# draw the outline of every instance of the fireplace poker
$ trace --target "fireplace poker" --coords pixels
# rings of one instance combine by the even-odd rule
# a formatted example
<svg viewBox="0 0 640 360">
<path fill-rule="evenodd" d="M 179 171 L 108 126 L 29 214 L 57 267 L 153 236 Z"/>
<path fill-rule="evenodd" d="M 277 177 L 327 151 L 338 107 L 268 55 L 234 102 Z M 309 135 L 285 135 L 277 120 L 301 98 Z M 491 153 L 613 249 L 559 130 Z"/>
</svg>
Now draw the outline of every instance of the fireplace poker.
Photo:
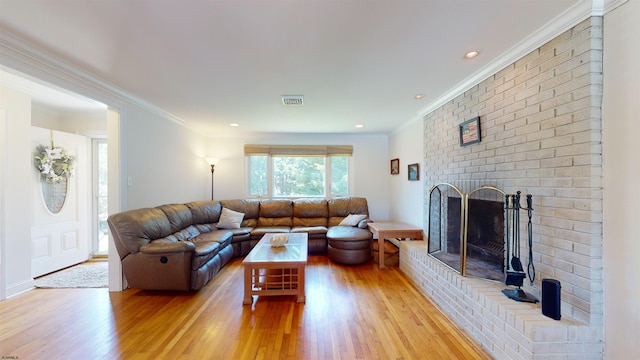
<svg viewBox="0 0 640 360">
<path fill-rule="evenodd" d="M 512 247 L 512 237 L 513 233 L 512 231 L 511 208 L 512 208 L 511 195 L 505 195 L 505 206 L 506 212 L 505 210 L 506 220 L 506 233 L 507 237 L 506 242 L 506 251 L 507 257 L 511 255 Z M 510 268 L 510 260 L 508 260 L 506 265 L 508 271 Z"/>
<path fill-rule="evenodd" d="M 527 270 L 529 279 L 532 286 L 535 279 L 535 268 L 533 263 L 532 242 L 532 210 L 533 212 L 532 203 L 532 194 L 527 194 L 526 196 L 528 216 L 528 239 L 529 261 Z"/>
<path fill-rule="evenodd" d="M 520 239 L 519 222 L 520 218 L 519 214 L 520 210 L 520 191 L 517 191 L 517 195 L 513 195 L 513 236 L 514 242 L 513 247 L 513 255 L 511 261 L 512 268 L 514 271 L 521 272 L 523 271 L 523 267 L 520 258 Z"/>
<path fill-rule="evenodd" d="M 506 228 L 508 236 L 507 237 L 507 249 L 506 253 L 512 258 L 507 263 L 508 268 L 506 272 L 506 277 L 505 281 L 506 285 L 512 285 L 521 287 L 526 274 L 523 270 L 518 254 L 517 231 L 515 223 L 516 211 L 515 212 L 516 202 L 516 195 L 506 195 L 505 201 L 506 203 L 506 218 L 507 224 Z"/>
</svg>

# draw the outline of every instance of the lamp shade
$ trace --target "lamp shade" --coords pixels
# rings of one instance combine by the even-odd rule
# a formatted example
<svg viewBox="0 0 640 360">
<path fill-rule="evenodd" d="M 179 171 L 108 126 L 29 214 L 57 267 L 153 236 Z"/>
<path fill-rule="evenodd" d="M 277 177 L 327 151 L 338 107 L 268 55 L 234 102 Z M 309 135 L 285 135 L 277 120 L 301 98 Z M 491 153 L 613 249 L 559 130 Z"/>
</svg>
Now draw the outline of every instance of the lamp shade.
<svg viewBox="0 0 640 360">
<path fill-rule="evenodd" d="M 219 159 L 217 158 L 206 158 L 207 163 L 210 165 L 215 166 L 219 161 Z"/>
</svg>

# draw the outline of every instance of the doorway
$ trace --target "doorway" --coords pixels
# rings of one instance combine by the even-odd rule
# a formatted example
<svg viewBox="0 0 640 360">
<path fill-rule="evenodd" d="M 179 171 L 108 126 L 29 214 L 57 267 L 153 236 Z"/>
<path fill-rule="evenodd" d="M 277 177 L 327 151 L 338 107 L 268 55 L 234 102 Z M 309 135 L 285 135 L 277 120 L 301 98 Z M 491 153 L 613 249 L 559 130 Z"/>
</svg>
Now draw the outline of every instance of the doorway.
<svg viewBox="0 0 640 360">
<path fill-rule="evenodd" d="M 2 128 L 0 142 L 3 154 L 24 154 L 33 152 L 30 131 L 31 126 L 50 128 L 58 128 L 62 131 L 83 134 L 88 138 L 98 137 L 111 144 L 108 148 L 108 179 L 110 197 L 108 207 L 111 213 L 119 211 L 121 202 L 120 169 L 119 170 L 121 119 L 119 113 L 123 104 L 118 103 L 116 107 L 111 107 L 74 93 L 70 90 L 61 91 L 59 87 L 17 71 L 2 67 L 0 74 L 2 81 L 1 102 L 2 110 L 11 109 L 11 112 L 5 111 L 6 119 Z M 3 176 L 0 190 L 3 201 L 0 208 L 4 209 L 11 208 L 13 212 L 0 211 L 3 234 L 0 240 L 0 300 L 28 290 L 33 286 L 32 259 L 34 254 L 31 241 L 20 241 L 16 239 L 29 239 L 33 234 L 30 224 L 34 216 L 32 206 L 24 206 L 25 199 L 34 200 L 31 181 L 23 181 L 34 175 L 33 165 L 23 161 L 15 161 L 9 157 L 3 157 L 4 161 L 0 161 L 0 168 L 3 173 L 11 171 L 14 175 L 10 178 Z M 85 256 L 90 256 L 93 251 L 93 229 L 98 235 L 99 225 L 92 215 L 93 211 L 92 167 L 88 167 L 85 173 L 88 177 L 85 195 L 89 203 L 85 213 L 88 228 L 84 236 L 87 246 Z M 107 245 L 108 252 L 110 291 L 121 291 L 123 287 L 120 265 L 113 246 Z M 86 104 L 102 109 L 97 118 L 86 115 L 92 110 L 67 111 L 50 102 L 54 100 L 71 100 L 65 103 L 69 106 Z M 91 157 L 91 142 L 85 138 L 84 147 Z M 98 249 L 101 253 L 108 241 L 96 242 Z M 65 240 L 69 244 L 77 239 L 67 233 Z M 95 121 L 103 125 L 98 128 L 93 126 Z M 103 233 L 102 239 L 108 239 L 108 234 Z M 37 119 L 33 119 L 37 112 L 41 116 Z M 11 116 L 16 121 L 8 121 Z M 96 211 L 95 219 L 99 219 Z M 89 163 L 94 163 L 90 157 Z M 104 196 L 101 201 L 106 202 Z"/>
</svg>

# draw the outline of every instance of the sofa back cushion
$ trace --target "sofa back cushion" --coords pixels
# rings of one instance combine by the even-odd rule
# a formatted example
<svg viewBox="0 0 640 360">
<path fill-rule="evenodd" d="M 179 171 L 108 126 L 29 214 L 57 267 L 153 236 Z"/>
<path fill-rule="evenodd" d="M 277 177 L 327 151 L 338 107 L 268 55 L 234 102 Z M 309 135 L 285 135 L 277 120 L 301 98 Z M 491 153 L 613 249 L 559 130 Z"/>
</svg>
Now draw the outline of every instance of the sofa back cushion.
<svg viewBox="0 0 640 360">
<path fill-rule="evenodd" d="M 173 232 L 177 232 L 192 225 L 193 223 L 193 218 L 192 214 L 190 210 L 186 205 L 182 204 L 168 204 L 156 207 L 164 212 L 171 225 Z"/>
<path fill-rule="evenodd" d="M 344 218 L 351 214 L 364 215 L 368 218 L 369 217 L 368 206 L 366 198 L 360 197 L 346 197 L 342 198 L 328 199 L 328 209 L 329 213 L 328 224 L 330 227 L 339 225 Z"/>
<path fill-rule="evenodd" d="M 268 200 L 262 200 L 260 203 L 260 210 L 257 227 L 280 226 L 287 226 L 291 227 L 293 224 L 292 220 L 293 214 L 293 206 L 291 200 L 279 199 L 272 199 Z"/>
<path fill-rule="evenodd" d="M 196 201 L 185 204 L 190 210 L 192 214 L 193 220 L 193 224 L 197 225 L 206 224 L 212 224 L 218 222 L 221 212 L 222 206 L 220 202 L 208 200 L 202 201 Z"/>
<path fill-rule="evenodd" d="M 162 210 L 158 208 L 142 208 L 144 209 L 131 210 L 111 215 L 108 219 L 108 223 L 112 234 L 114 238 L 117 250 L 121 259 L 125 257 L 130 253 L 137 253 L 140 247 L 149 243 L 153 240 L 163 238 L 174 233 L 168 218 Z"/>
<path fill-rule="evenodd" d="M 222 206 L 231 210 L 245 214 L 240 227 L 256 227 L 259 216 L 260 206 L 260 200 L 251 199 L 247 200 L 243 199 L 236 199 L 232 200 L 221 200 L 220 202 Z"/>
<path fill-rule="evenodd" d="M 293 201 L 293 227 L 311 227 L 322 226 L 326 227 L 328 224 L 328 211 L 327 200 L 323 199 L 297 199 Z"/>
</svg>

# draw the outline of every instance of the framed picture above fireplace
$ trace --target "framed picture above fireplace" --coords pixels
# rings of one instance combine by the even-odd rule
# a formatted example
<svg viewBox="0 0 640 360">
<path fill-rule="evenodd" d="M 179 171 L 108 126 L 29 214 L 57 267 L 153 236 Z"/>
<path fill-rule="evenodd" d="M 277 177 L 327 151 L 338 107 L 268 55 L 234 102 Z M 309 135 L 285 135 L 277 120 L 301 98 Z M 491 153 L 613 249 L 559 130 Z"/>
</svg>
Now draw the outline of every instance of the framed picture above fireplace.
<svg viewBox="0 0 640 360">
<path fill-rule="evenodd" d="M 465 146 L 480 142 L 481 138 L 480 117 L 476 117 L 463 122 L 459 125 L 460 141 L 460 146 Z"/>
</svg>

